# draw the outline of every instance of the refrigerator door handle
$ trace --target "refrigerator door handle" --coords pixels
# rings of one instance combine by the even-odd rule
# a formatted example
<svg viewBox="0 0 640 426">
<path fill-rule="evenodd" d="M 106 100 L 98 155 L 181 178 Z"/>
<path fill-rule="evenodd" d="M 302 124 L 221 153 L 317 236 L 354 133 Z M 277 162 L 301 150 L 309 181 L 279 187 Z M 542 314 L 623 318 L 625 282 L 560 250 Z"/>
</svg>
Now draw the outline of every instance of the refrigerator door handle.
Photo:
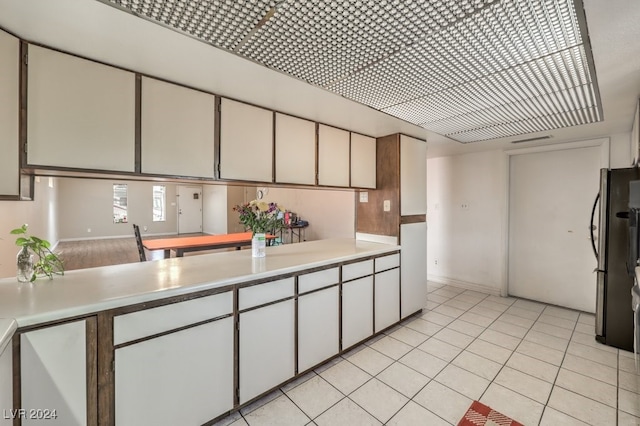
<svg viewBox="0 0 640 426">
<path fill-rule="evenodd" d="M 594 231 L 598 228 L 594 225 L 594 221 L 596 209 L 598 202 L 600 198 L 600 194 L 599 192 L 596 196 L 592 209 L 591 215 L 590 228 L 591 243 L 592 247 L 596 260 L 599 258 L 598 251 L 596 247 L 596 241 L 595 243 L 596 238 L 594 234 Z"/>
<path fill-rule="evenodd" d="M 609 190 L 608 187 L 608 173 L 607 169 L 602 169 L 601 171 L 599 195 L 599 221 L 598 232 L 599 236 L 597 244 L 597 266 L 599 271 L 606 271 L 607 257 L 606 249 L 607 250 L 606 243 L 608 239 L 607 233 L 608 195 Z"/>
</svg>

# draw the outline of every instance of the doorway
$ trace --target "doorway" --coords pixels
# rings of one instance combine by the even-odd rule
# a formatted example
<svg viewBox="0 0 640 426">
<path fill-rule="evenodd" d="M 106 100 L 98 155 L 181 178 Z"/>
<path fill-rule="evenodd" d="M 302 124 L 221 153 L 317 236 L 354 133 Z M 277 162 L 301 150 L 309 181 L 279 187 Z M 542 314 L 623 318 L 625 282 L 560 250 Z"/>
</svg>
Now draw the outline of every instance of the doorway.
<svg viewBox="0 0 640 426">
<path fill-rule="evenodd" d="M 572 144 L 570 148 L 540 151 L 525 151 L 520 154 L 509 153 L 509 203 L 507 283 L 509 295 L 515 296 L 588 312 L 595 313 L 596 295 L 596 277 L 593 271 L 597 264 L 590 244 L 590 215 L 593 202 L 599 188 L 599 168 L 608 166 L 608 141 L 601 140 L 599 144 Z"/>
<path fill-rule="evenodd" d="M 198 233 L 202 232 L 202 205 L 202 196 L 203 192 L 201 186 L 177 186 L 178 210 L 178 234 L 193 233 Z"/>
</svg>

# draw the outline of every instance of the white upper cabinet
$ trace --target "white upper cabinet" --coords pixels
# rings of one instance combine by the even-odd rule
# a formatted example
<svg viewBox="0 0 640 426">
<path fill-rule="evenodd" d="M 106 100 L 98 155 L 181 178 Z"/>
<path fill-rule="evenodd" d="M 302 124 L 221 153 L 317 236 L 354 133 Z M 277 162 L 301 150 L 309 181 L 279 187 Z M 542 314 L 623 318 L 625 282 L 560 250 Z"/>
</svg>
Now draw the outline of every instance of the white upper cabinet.
<svg viewBox="0 0 640 426">
<path fill-rule="evenodd" d="M 273 182 L 273 112 L 265 109 L 223 98 L 221 102 L 220 133 L 220 177 L 224 179 L 263 182 Z"/>
<path fill-rule="evenodd" d="M 401 215 L 417 215 L 426 214 L 426 151 L 427 147 L 425 142 L 405 135 L 401 135 L 400 144 L 400 193 Z"/>
<path fill-rule="evenodd" d="M 351 186 L 358 188 L 370 188 L 375 189 L 376 185 L 376 139 L 355 133 L 351 133 Z"/>
<path fill-rule="evenodd" d="M 318 185 L 349 187 L 350 163 L 349 157 L 350 153 L 350 132 L 321 124 L 320 123 L 318 138 Z"/>
<path fill-rule="evenodd" d="M 29 165 L 36 165 L 130 172 L 135 171 L 135 77 L 133 73 L 36 46 L 30 45 L 28 67 L 28 102 L 27 157 Z"/>
<path fill-rule="evenodd" d="M 310 121 L 279 113 L 276 113 L 275 141 L 276 163 L 276 182 L 314 185 L 316 168 L 316 142 L 315 123 Z"/>
<path fill-rule="evenodd" d="M 149 78 L 142 77 L 141 111 L 141 171 L 145 173 L 214 178 L 215 97 L 210 94 Z"/>
<path fill-rule="evenodd" d="M 18 138 L 19 132 L 19 42 L 20 40 L 0 30 L 0 100 L 0 150 L 2 154 L 0 158 L 0 195 L 19 196 L 19 142 Z"/>
</svg>

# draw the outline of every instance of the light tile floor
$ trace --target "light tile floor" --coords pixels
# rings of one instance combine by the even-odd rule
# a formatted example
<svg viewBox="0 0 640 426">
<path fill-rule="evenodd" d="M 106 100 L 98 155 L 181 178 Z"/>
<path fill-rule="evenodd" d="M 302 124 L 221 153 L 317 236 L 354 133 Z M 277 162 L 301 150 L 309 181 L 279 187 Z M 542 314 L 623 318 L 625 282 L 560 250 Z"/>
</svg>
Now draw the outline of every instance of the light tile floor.
<svg viewBox="0 0 640 426">
<path fill-rule="evenodd" d="M 597 343 L 594 339 L 594 315 L 515 298 L 504 298 L 429 282 L 429 299 L 422 315 L 409 320 L 220 421 L 219 425 L 417 425 L 456 425 L 474 399 L 480 401 L 526 425 L 640 425 L 639 392 L 633 354 Z"/>
</svg>

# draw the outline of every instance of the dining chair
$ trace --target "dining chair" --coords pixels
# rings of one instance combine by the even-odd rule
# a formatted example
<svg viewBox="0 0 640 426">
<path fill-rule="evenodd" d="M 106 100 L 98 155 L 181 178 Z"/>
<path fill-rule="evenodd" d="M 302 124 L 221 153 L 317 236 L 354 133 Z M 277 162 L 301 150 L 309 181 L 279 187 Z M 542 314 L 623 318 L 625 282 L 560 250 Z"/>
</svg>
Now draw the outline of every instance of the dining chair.
<svg viewBox="0 0 640 426">
<path fill-rule="evenodd" d="M 139 226 L 135 224 L 133 224 L 134 232 L 137 246 L 140 259 L 141 262 L 147 261 L 144 247 L 142 243 L 142 240 L 139 228 Z"/>
</svg>

